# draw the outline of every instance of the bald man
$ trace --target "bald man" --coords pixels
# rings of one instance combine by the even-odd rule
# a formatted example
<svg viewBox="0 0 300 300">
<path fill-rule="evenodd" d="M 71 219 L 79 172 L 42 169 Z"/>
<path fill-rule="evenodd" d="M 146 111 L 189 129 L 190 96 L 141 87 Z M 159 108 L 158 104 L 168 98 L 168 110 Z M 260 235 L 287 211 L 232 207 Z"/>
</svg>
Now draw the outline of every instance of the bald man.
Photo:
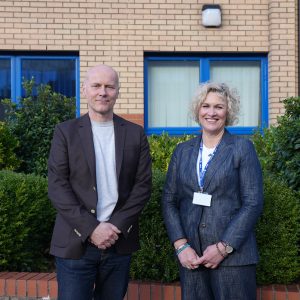
<svg viewBox="0 0 300 300">
<path fill-rule="evenodd" d="M 148 142 L 142 127 L 128 121 L 114 114 L 113 110 L 119 94 L 119 80 L 117 72 L 108 65 L 98 65 L 88 70 L 83 85 L 83 95 L 87 98 L 88 108 L 88 113 L 77 119 L 67 121 L 57 125 L 54 132 L 48 163 L 48 195 L 53 205 L 57 211 L 57 215 L 52 238 L 50 253 L 55 256 L 56 262 L 58 286 L 58 300 L 123 300 L 127 290 L 131 253 L 139 249 L 138 228 L 138 218 L 144 206 L 150 197 L 151 187 L 151 161 Z"/>
</svg>

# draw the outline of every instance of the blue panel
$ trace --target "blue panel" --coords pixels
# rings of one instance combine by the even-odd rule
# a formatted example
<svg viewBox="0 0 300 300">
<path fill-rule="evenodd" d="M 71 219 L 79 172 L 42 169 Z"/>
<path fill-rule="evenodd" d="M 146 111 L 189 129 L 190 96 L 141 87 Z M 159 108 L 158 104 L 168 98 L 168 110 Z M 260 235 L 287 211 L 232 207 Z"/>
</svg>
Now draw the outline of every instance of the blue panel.
<svg viewBox="0 0 300 300">
<path fill-rule="evenodd" d="M 149 114 L 148 105 L 148 61 L 166 61 L 199 60 L 200 70 L 199 68 L 200 76 L 200 81 L 203 82 L 210 80 L 210 61 L 260 61 L 261 63 L 261 128 L 253 127 L 229 127 L 228 130 L 234 134 L 245 135 L 251 135 L 258 130 L 262 131 L 262 129 L 268 126 L 268 60 L 266 55 L 256 55 L 252 54 L 248 56 L 237 56 L 237 54 L 223 55 L 225 56 L 210 55 L 192 56 L 194 57 L 186 56 L 167 57 L 161 56 L 144 57 L 144 97 L 145 101 L 144 106 L 145 106 L 144 115 L 145 132 L 149 135 L 154 134 L 162 134 L 163 132 L 167 132 L 171 135 L 194 134 L 199 133 L 199 129 L 194 127 L 188 128 L 173 127 L 165 128 L 157 127 L 149 128 L 148 121 L 148 112 Z"/>
<path fill-rule="evenodd" d="M 147 135 L 153 135 L 151 134 L 159 135 L 165 132 L 166 132 L 170 135 L 175 136 L 189 134 L 197 135 L 201 131 L 200 127 L 183 128 L 177 127 L 162 128 L 155 127 L 157 128 L 151 128 L 146 131 Z M 255 132 L 260 131 L 260 128 L 254 127 L 227 127 L 228 131 L 231 133 L 239 135 L 253 135 Z"/>
<path fill-rule="evenodd" d="M 76 97 L 76 115 L 80 116 L 80 96 L 79 57 L 74 55 L 70 56 L 48 56 L 44 55 L 34 56 L 15 56 L 11 55 L 7 56 L 3 55 L 0 58 L 10 59 L 11 63 L 10 65 L 11 71 L 11 94 L 10 98 L 15 102 L 18 103 L 23 94 L 22 83 L 24 78 L 29 79 L 33 76 L 35 76 L 36 84 L 45 83 L 49 84 L 53 87 L 55 91 L 64 94 L 68 97 Z M 47 62 L 51 61 L 53 62 L 53 67 L 47 69 Z M 70 63 L 72 64 L 65 68 L 64 63 Z M 22 70 L 22 65 L 27 64 L 26 68 Z"/>
<path fill-rule="evenodd" d="M 76 58 L 75 62 L 76 62 L 75 66 L 75 70 L 76 86 L 76 117 L 80 117 L 80 63 L 79 58 Z"/>
</svg>

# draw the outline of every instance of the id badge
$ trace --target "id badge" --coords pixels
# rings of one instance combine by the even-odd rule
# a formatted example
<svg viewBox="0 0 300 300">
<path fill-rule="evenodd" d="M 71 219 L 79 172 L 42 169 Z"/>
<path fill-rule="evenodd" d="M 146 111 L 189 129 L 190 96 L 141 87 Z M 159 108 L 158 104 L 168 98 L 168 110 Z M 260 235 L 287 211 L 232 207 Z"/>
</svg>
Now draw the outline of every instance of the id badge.
<svg viewBox="0 0 300 300">
<path fill-rule="evenodd" d="M 193 200 L 193 204 L 205 206 L 211 206 L 211 201 L 212 195 L 207 194 L 199 192 L 194 192 Z"/>
</svg>

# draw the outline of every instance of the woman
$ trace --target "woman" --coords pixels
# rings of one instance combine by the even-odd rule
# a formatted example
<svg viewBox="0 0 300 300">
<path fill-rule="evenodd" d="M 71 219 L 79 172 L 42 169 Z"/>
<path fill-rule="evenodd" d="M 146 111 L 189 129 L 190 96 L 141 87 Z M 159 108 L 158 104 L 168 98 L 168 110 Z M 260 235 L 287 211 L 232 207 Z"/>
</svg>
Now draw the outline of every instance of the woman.
<svg viewBox="0 0 300 300">
<path fill-rule="evenodd" d="M 261 168 L 253 144 L 247 139 L 232 135 L 224 127 L 235 123 L 237 117 L 239 102 L 237 95 L 224 84 L 206 83 L 199 87 L 193 105 L 194 118 L 202 128 L 200 136 L 178 145 L 173 154 L 169 167 L 162 202 L 164 219 L 169 237 L 174 247 L 179 262 L 182 300 L 245 300 L 256 299 L 256 264 L 259 260 L 254 231 L 255 225 L 261 213 L 263 205 L 263 196 Z"/>
</svg>

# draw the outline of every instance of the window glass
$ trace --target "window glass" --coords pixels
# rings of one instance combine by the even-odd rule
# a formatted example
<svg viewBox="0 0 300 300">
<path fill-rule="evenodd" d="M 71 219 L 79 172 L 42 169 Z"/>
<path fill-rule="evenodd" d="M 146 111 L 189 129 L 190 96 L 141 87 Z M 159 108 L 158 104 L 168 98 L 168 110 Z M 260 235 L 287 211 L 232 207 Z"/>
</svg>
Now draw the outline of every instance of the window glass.
<svg viewBox="0 0 300 300">
<path fill-rule="evenodd" d="M 52 87 L 54 91 L 62 94 L 68 97 L 74 97 L 76 94 L 76 85 L 75 60 L 49 59 L 25 59 L 23 58 L 21 62 L 21 75 L 22 81 L 27 80 L 34 79 L 36 86 L 42 83 L 44 84 L 48 84 Z M 24 96 L 24 90 L 22 90 L 22 96 Z"/>
<path fill-rule="evenodd" d="M 261 107 L 260 74 L 260 61 L 249 61 L 245 62 L 239 61 L 214 61 L 210 63 L 210 75 L 211 81 L 227 83 L 230 87 L 237 89 L 241 101 L 240 108 L 239 123 L 235 126 L 259 126 L 261 122 L 260 121 L 261 112 L 260 107 Z"/>
<path fill-rule="evenodd" d="M 148 65 L 148 123 L 149 127 L 194 127 L 198 125 L 193 122 L 189 116 L 190 103 L 196 88 L 199 83 L 199 61 L 150 61 Z"/>
<path fill-rule="evenodd" d="M 0 120 L 4 120 L 4 109 L 2 103 L 1 105 L 1 100 L 7 98 L 11 98 L 11 66 L 10 59 L 4 59 L 0 58 L 0 79 L 1 77 L 0 84 Z"/>
</svg>

